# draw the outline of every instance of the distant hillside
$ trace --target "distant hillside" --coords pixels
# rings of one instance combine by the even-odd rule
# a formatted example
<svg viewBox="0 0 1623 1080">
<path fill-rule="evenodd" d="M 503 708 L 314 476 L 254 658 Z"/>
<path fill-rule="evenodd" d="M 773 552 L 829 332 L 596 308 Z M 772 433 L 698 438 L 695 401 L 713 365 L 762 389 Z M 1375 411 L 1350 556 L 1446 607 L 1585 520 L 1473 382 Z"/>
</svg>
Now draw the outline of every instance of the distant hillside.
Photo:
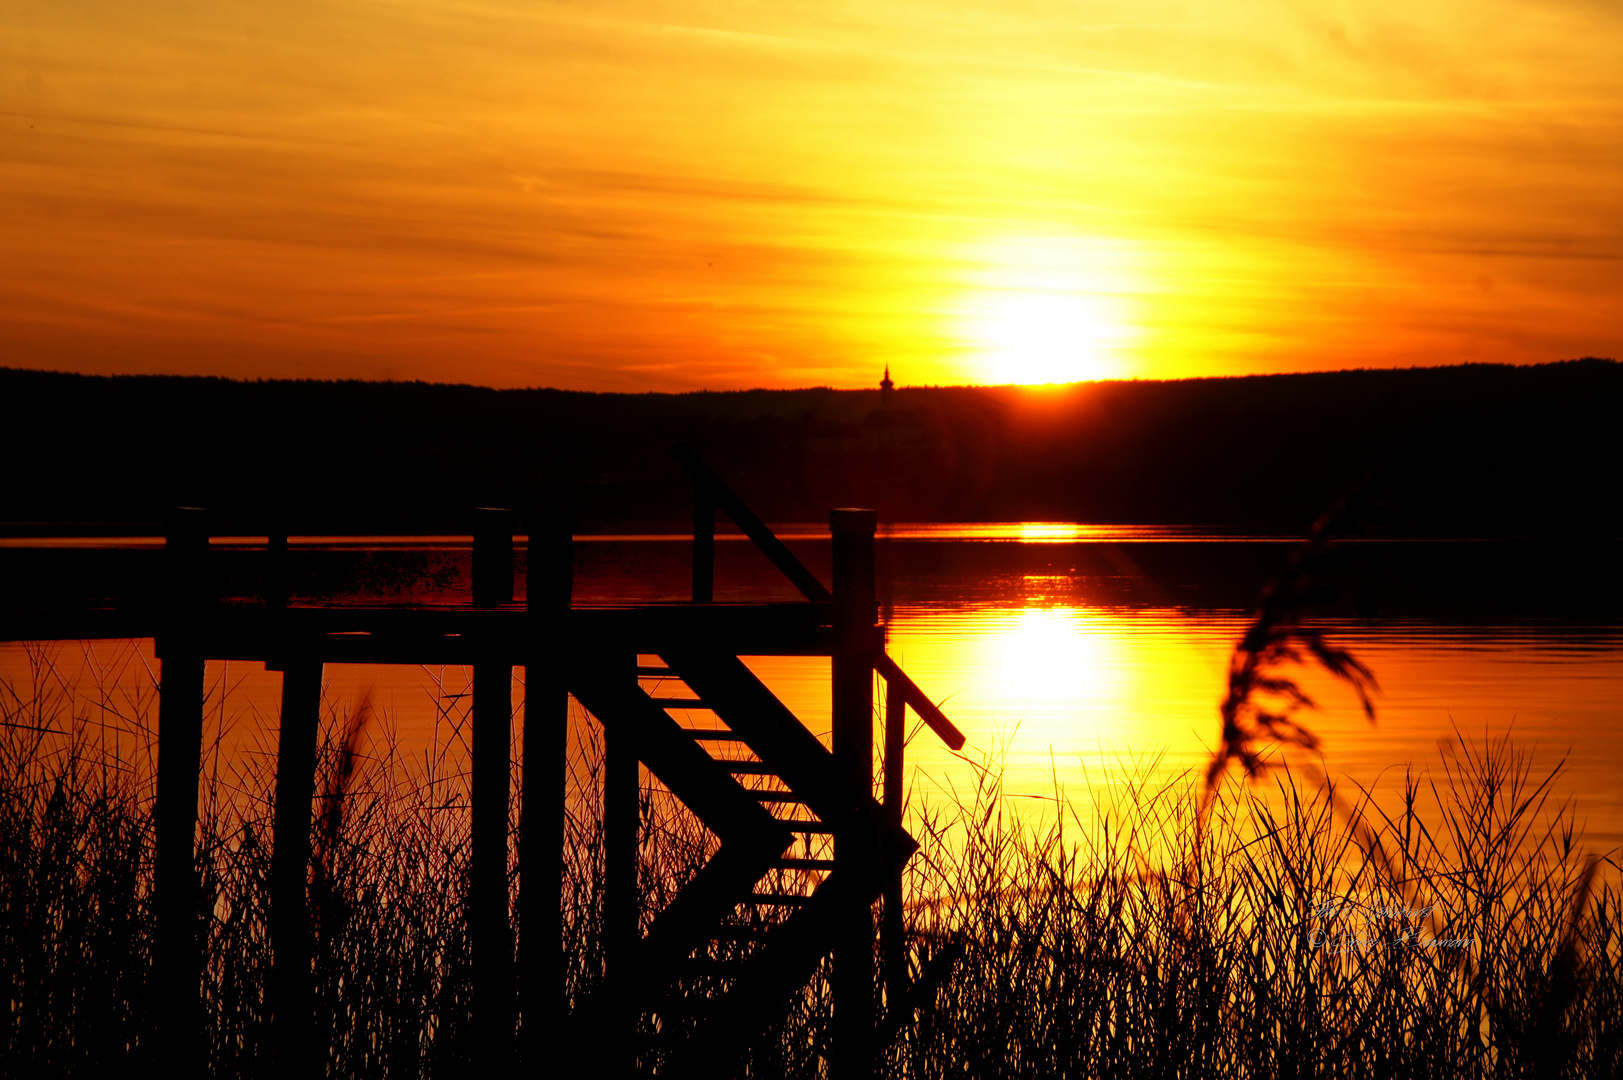
<svg viewBox="0 0 1623 1080">
<path fill-rule="evenodd" d="M 539 390 L 499 391 L 462 385 L 88 376 L 0 369 L 1 443 L 8 466 L 1 517 L 11 521 L 156 520 L 170 504 L 203 505 L 245 522 L 270 505 L 286 507 L 299 531 L 345 528 L 459 530 L 468 505 L 572 505 L 584 529 L 683 527 L 690 490 L 668 455 L 674 440 L 689 440 L 771 521 L 818 521 L 835 505 L 875 505 L 888 520 L 1062 520 L 1182 523 L 1298 532 L 1361 476 L 1379 469 L 1380 530 L 1401 535 L 1617 535 L 1623 522 L 1619 498 L 1623 364 L 1590 359 L 1529 367 L 1483 365 L 1154 382 L 1109 382 L 1062 388 L 903 388 L 883 410 L 879 391 L 810 390 L 628 395 Z"/>
</svg>

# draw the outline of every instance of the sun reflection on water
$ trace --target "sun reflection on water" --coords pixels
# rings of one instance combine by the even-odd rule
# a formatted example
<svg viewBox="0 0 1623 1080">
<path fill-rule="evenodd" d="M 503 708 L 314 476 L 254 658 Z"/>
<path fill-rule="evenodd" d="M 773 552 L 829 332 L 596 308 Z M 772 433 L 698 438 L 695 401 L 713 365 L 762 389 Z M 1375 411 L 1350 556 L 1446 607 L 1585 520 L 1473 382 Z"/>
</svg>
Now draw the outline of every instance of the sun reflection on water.
<svg viewBox="0 0 1623 1080">
<path fill-rule="evenodd" d="M 970 739 L 963 755 L 953 753 L 912 719 L 906 764 L 910 805 L 943 807 L 975 790 L 978 765 L 998 768 L 1017 817 L 1051 814 L 1055 792 L 1085 809 L 1094 798 L 1115 799 L 1131 779 L 1161 784 L 1200 774 L 1215 740 L 1228 658 L 1248 619 L 1243 611 L 1086 602 L 1066 559 L 1044 572 L 995 577 L 937 570 L 926 582 L 957 598 L 898 601 L 886 607 L 887 651 Z M 1577 638 L 1534 626 L 1456 626 L 1423 621 L 1355 621 L 1333 631 L 1380 676 L 1379 723 L 1368 725 L 1347 690 L 1309 671 L 1302 685 L 1326 707 L 1308 719 L 1324 739 L 1326 769 L 1333 775 L 1392 786 L 1408 764 L 1436 769 L 1438 740 L 1499 735 L 1511 724 L 1516 738 L 1557 755 L 1571 747 L 1566 786 L 1588 814 L 1591 835 L 1623 841 L 1623 805 L 1613 779 L 1622 764 L 1615 734 L 1623 725 L 1623 638 L 1615 627 L 1588 628 Z M 400 666 L 331 665 L 327 672 L 328 710 L 338 716 L 364 693 L 378 712 L 377 731 L 415 761 L 443 744 L 449 771 L 458 771 L 467 736 L 435 704 L 464 691 L 468 672 Z M 145 702 L 125 709 L 133 715 L 152 705 L 158 663 L 149 640 L 138 643 L 58 643 L 45 651 L 53 676 L 84 695 L 85 715 L 101 717 L 111 699 Z M 207 739 L 226 755 L 264 755 L 275 745 L 280 676 L 258 664 L 210 662 Z M 827 657 L 746 657 L 746 661 L 814 733 L 826 739 L 831 721 Z M 0 645 L 0 683 L 26 697 L 36 687 L 38 654 L 21 645 Z M 1040 543 L 1076 526 L 1029 523 L 987 527 L 999 540 Z M 988 537 L 962 528 L 960 545 Z"/>
</svg>

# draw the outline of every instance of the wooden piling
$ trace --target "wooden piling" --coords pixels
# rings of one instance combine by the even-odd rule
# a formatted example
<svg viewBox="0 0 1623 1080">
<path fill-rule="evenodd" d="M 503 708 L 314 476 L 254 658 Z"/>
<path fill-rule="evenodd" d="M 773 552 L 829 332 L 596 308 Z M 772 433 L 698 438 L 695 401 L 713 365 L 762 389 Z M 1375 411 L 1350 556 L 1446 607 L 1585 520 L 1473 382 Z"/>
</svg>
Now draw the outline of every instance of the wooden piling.
<svg viewBox="0 0 1623 1080">
<path fill-rule="evenodd" d="M 322 1055 L 312 1020 L 313 987 L 307 886 L 311 852 L 312 804 L 323 665 L 319 660 L 288 654 L 277 661 L 283 673 L 274 813 L 271 877 L 270 931 L 273 959 L 271 1010 L 273 1027 L 271 1055 L 276 1075 L 313 1075 L 319 1072 Z"/>
<path fill-rule="evenodd" d="M 632 1011 L 638 987 L 634 958 L 639 931 L 638 870 L 638 833 L 640 809 L 640 765 L 636 746 L 630 742 L 630 729 L 623 725 L 605 727 L 604 796 L 605 889 L 604 908 L 604 942 L 606 978 L 611 994 L 608 1013 L 609 1030 L 601 1033 L 612 1071 L 617 1073 L 635 1067 L 635 1017 Z M 613 677 L 637 683 L 637 655 L 631 653 L 604 659 L 613 666 Z"/>
<path fill-rule="evenodd" d="M 836 766 L 854 791 L 871 792 L 873 771 L 873 669 L 878 649 L 874 561 L 875 511 L 862 509 L 832 510 L 834 637 L 832 664 L 832 748 Z M 874 988 L 874 940 L 872 910 L 863 890 L 853 889 L 835 934 L 833 965 L 834 1027 L 830 1075 L 836 1080 L 868 1080 L 873 1074 Z M 875 837 L 845 833 L 835 837 L 835 874 L 861 881 L 873 872 Z"/>
<path fill-rule="evenodd" d="M 562 852 L 567 839 L 568 707 L 567 672 L 568 659 L 567 622 L 572 599 L 573 554 L 572 519 L 567 513 L 552 511 L 533 514 L 529 527 L 526 604 L 529 627 L 525 656 L 525 699 L 521 754 L 523 762 L 519 846 L 518 944 L 522 1066 L 533 1073 L 552 1057 L 566 1041 L 564 1026 L 568 1010 L 561 943 Z"/>
<path fill-rule="evenodd" d="M 513 980 L 513 946 L 509 910 L 508 867 L 512 657 L 499 642 L 479 642 L 473 673 L 471 769 L 470 791 L 472 826 L 470 925 L 473 971 L 472 1001 L 477 1068 L 506 1071 L 511 1065 L 516 1019 Z M 514 582 L 512 562 L 514 514 L 508 510 L 480 508 L 475 511 L 472 590 L 475 606 L 494 607 L 511 602 Z"/>
<path fill-rule="evenodd" d="M 153 1002 L 159 1014 L 158 1056 L 167 1074 L 190 1078 L 202 1072 L 200 906 L 194 863 L 204 695 L 204 657 L 197 623 L 207 602 L 208 514 L 198 508 L 175 508 L 168 523 L 164 553 L 164 607 L 162 629 L 155 648 L 160 659 L 159 754 L 155 814 L 156 995 Z"/>
</svg>

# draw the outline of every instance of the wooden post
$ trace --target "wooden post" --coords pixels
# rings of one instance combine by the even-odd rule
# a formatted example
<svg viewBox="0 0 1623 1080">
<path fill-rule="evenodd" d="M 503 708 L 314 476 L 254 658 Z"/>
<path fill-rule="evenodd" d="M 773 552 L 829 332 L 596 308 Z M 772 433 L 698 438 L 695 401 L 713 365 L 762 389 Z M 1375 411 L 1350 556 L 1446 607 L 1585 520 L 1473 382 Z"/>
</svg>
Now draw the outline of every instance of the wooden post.
<svg viewBox="0 0 1623 1080">
<path fill-rule="evenodd" d="M 875 511 L 862 509 L 838 509 L 831 512 L 834 587 L 833 592 L 835 638 L 832 671 L 833 756 L 847 783 L 855 790 L 869 793 L 873 782 L 873 669 L 877 649 L 874 559 Z M 871 905 L 865 902 L 866 890 L 857 886 L 848 892 L 853 898 L 839 917 L 833 960 L 834 1029 L 830 1073 L 834 1080 L 867 1080 L 873 1075 L 874 985 L 874 943 Z M 874 872 L 875 837 L 845 833 L 835 835 L 836 875 L 861 882 Z"/>
<path fill-rule="evenodd" d="M 605 882 L 604 923 L 606 979 L 609 989 L 609 1030 L 601 1033 L 611 1072 L 618 1073 L 634 1065 L 636 973 L 632 966 L 638 937 L 638 837 L 640 806 L 639 758 L 626 725 L 605 726 L 604 803 Z M 635 654 L 607 658 L 617 676 L 635 684 L 637 658 Z"/>
<path fill-rule="evenodd" d="M 473 969 L 472 1001 L 477 1068 L 504 1072 L 510 1067 L 516 1018 L 512 978 L 513 948 L 509 911 L 508 866 L 512 656 L 498 643 L 481 643 L 473 674 L 471 769 L 472 858 L 469 918 Z M 492 607 L 511 602 L 513 589 L 512 546 L 514 515 L 508 510 L 482 508 L 475 510 L 472 593 L 476 606 Z"/>
<path fill-rule="evenodd" d="M 315 1075 L 322 1071 L 323 1057 L 312 1022 L 312 971 L 307 889 L 311 850 L 312 805 L 323 664 L 317 659 L 293 656 L 281 658 L 283 677 L 274 814 L 271 877 L 270 935 L 273 953 L 271 1004 L 273 1031 L 271 1054 L 275 1073 L 282 1075 Z"/>
<path fill-rule="evenodd" d="M 693 515 L 694 519 L 692 581 L 693 603 L 713 603 L 714 591 L 714 531 L 716 506 L 712 494 L 701 479 L 696 478 L 694 484 Z"/>
<path fill-rule="evenodd" d="M 475 508 L 473 512 L 472 591 L 474 606 L 493 607 L 512 603 L 514 590 L 513 538 L 516 516 L 512 510 L 497 508 Z"/>
<path fill-rule="evenodd" d="M 161 661 L 159 719 L 159 756 L 155 812 L 156 997 L 152 1000 L 159 1015 L 158 1061 L 167 1074 L 185 1077 L 200 1075 L 203 1069 L 201 1015 L 200 900 L 194 866 L 205 679 L 200 618 L 208 599 L 207 559 L 209 538 L 207 512 L 196 508 L 177 508 L 170 518 L 166 536 L 163 628 L 155 648 Z"/>
<path fill-rule="evenodd" d="M 290 578 L 288 536 L 283 525 L 272 524 L 267 539 L 267 554 L 263 586 L 263 597 L 268 610 L 279 611 L 287 608 L 290 592 Z"/>
<path fill-rule="evenodd" d="M 900 862 L 893 868 L 887 867 L 883 890 L 882 954 L 884 963 L 887 1011 L 898 1007 L 908 989 L 908 969 L 904 932 L 902 878 L 904 866 Z M 894 829 L 901 829 L 903 812 L 903 776 L 906 712 L 906 704 L 902 689 L 896 680 L 886 680 L 884 743 L 883 806 L 886 823 Z"/>
<path fill-rule="evenodd" d="M 565 513 L 536 514 L 529 526 L 526 602 L 530 631 L 525 673 L 525 707 L 522 740 L 523 775 L 519 845 L 520 892 L 518 902 L 522 1066 L 533 1073 L 568 1041 L 562 1026 L 568 1012 L 561 942 L 562 846 L 566 839 L 568 750 L 567 625 L 572 589 L 572 522 Z"/>
</svg>

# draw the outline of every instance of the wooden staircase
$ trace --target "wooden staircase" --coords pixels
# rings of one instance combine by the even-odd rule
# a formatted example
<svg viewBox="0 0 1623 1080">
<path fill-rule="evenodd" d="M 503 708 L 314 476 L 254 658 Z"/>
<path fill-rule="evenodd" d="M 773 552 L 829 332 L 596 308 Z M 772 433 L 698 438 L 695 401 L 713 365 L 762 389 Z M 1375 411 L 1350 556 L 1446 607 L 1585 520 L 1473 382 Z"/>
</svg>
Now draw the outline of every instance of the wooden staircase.
<svg viewBox="0 0 1623 1080">
<path fill-rule="evenodd" d="M 634 681 L 628 664 L 596 663 L 583 652 L 569 677 L 569 691 L 604 727 L 609 741 L 628 750 L 714 834 L 720 846 L 617 963 L 611 958 L 605 983 L 580 1018 L 603 1026 L 605 1038 L 629 1036 L 638 1016 L 651 1016 L 657 1042 L 639 1049 L 642 1062 L 660 1061 L 661 1076 L 715 1072 L 719 1055 L 741 1053 L 812 977 L 825 957 L 845 947 L 846 965 L 873 965 L 872 904 L 884 894 L 888 905 L 899 904 L 901 868 L 919 846 L 902 827 L 899 806 L 883 806 L 874 798 L 870 750 L 858 770 L 836 757 L 738 657 L 698 639 L 640 655 Z M 812 600 L 826 606 L 833 597 L 697 458 L 679 448 L 677 458 L 694 476 L 701 512 L 708 503 L 724 509 Z M 884 654 L 873 620 L 870 568 L 867 625 L 854 633 L 868 682 L 877 669 L 892 689 L 892 710 L 910 705 L 956 749 L 964 738 Z M 900 791 L 900 738 L 894 745 L 896 780 L 886 791 Z M 709 590 L 710 567 L 695 567 L 695 581 Z M 849 945 L 854 924 L 867 942 L 860 950 Z M 891 985 L 892 1013 L 906 991 Z M 865 722 L 871 741 L 871 694 Z M 884 1026 L 893 1031 L 901 1022 L 893 1015 Z M 695 559 L 710 557 L 696 541 Z M 872 997 L 872 970 L 864 983 Z M 829 647 L 841 664 L 838 642 Z"/>
<path fill-rule="evenodd" d="M 805 984 L 833 945 L 836 914 L 843 904 L 872 904 L 886 881 L 918 848 L 901 826 L 889 822 L 872 794 L 845 782 L 831 753 L 736 656 L 696 650 L 661 655 L 666 666 L 639 666 L 635 687 L 606 671 L 584 673 L 571 684 L 577 700 L 619 737 L 628 737 L 642 763 L 720 839 L 720 847 L 698 874 L 656 918 L 638 944 L 633 966 L 635 990 L 606 987 L 608 997 L 659 1016 L 663 1030 L 679 1030 L 687 1046 L 737 1045 L 753 1036 L 788 996 Z M 705 1016 L 692 1015 L 691 981 L 698 974 L 721 989 Z M 670 987 L 685 980 L 690 984 L 682 1001 L 666 1000 Z M 719 969 L 711 962 L 717 952 L 739 957 L 734 965 Z"/>
</svg>

